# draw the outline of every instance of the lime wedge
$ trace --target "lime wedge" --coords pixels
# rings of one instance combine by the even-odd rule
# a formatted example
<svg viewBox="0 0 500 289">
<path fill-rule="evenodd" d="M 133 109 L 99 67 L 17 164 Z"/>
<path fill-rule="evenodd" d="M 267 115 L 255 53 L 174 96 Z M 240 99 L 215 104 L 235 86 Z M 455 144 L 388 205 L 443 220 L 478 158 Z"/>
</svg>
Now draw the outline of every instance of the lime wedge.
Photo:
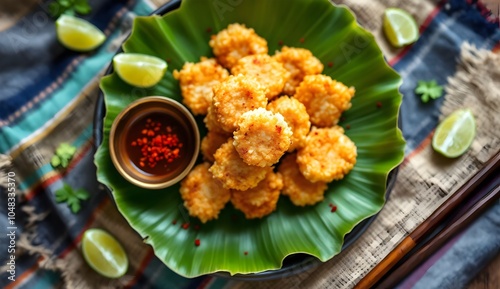
<svg viewBox="0 0 500 289">
<path fill-rule="evenodd" d="M 167 68 L 167 63 L 160 58 L 148 55 L 135 53 L 120 53 L 113 57 L 113 67 L 121 79 L 131 85 L 144 88 L 156 85 L 164 76 Z"/>
<path fill-rule="evenodd" d="M 416 22 L 414 18 L 407 12 L 401 9 L 397 8 L 389 8 L 385 10 L 383 22 L 383 26 L 385 34 L 391 44 L 396 47 L 401 47 L 410 44 L 414 42 L 418 39 L 419 35 L 419 30 Z"/>
<path fill-rule="evenodd" d="M 89 22 L 83 19 L 68 15 L 61 15 L 56 22 L 56 30 L 57 36 L 61 44 L 67 48 L 76 51 L 83 52 L 92 50 L 101 45 L 105 41 L 106 37 L 101 30 Z"/>
<path fill-rule="evenodd" d="M 128 268 L 128 258 L 123 248 L 117 240 L 111 235 L 105 231 L 100 229 L 88 229 L 84 234 L 82 240 L 82 250 L 84 258 L 91 268 L 92 268 L 97 272 L 102 275 L 109 278 L 117 278 L 123 276 L 126 272 Z"/>
<path fill-rule="evenodd" d="M 451 114 L 440 123 L 436 129 L 432 141 L 432 145 L 435 151 L 436 151 L 447 157 L 454 158 L 463 154 L 471 145 L 475 136 L 476 129 L 474 116 L 470 110 L 465 109 L 455 111 Z"/>
</svg>

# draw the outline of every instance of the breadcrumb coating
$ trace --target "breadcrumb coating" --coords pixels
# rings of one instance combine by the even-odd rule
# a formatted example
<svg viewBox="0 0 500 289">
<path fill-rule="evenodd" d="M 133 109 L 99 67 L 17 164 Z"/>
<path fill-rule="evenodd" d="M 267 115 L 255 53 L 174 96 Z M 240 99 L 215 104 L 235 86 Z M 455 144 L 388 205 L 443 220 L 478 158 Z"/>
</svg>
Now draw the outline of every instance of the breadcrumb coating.
<svg viewBox="0 0 500 289">
<path fill-rule="evenodd" d="M 281 114 L 269 111 L 264 108 L 260 108 L 243 113 L 238 121 L 238 127 L 234 134 L 234 140 L 233 144 L 236 150 L 246 164 L 264 167 L 270 166 L 278 162 L 281 157 L 288 149 L 291 143 L 292 131 Z"/>
<path fill-rule="evenodd" d="M 228 140 L 231 136 L 230 134 L 226 133 L 220 133 L 212 131 L 209 130 L 205 137 L 202 139 L 201 146 L 201 150 L 203 157 L 203 159 L 212 163 L 215 161 L 214 155 L 217 149 Z"/>
<path fill-rule="evenodd" d="M 209 45 L 211 46 L 214 54 L 219 62 L 226 68 L 231 68 L 244 56 L 256 54 L 267 54 L 268 52 L 267 41 L 263 38 L 256 34 L 253 28 L 246 28 L 245 25 L 239 24 L 230 24 L 227 28 L 221 31 L 216 35 L 212 35 Z"/>
<path fill-rule="evenodd" d="M 219 213 L 230 199 L 230 191 L 224 188 L 220 182 L 214 179 L 209 171 L 210 164 L 205 162 L 196 166 L 181 183 L 180 192 L 186 208 L 191 216 L 199 218 L 202 223 L 205 223 L 210 220 L 218 218 Z"/>
<path fill-rule="evenodd" d="M 272 167 L 264 167 L 252 166 L 245 163 L 240 157 L 233 145 L 233 141 L 231 138 L 218 149 L 214 155 L 215 160 L 209 171 L 213 174 L 214 178 L 220 181 L 226 189 L 247 190 L 256 186 L 265 178 L 267 173 L 272 170 Z"/>
<path fill-rule="evenodd" d="M 357 152 L 355 144 L 344 134 L 344 130 L 338 126 L 328 128 L 313 128 L 306 138 L 306 143 L 304 147 L 298 150 L 297 155 L 297 161 L 300 170 L 306 179 L 312 182 L 329 182 L 342 179 L 354 166 L 356 162 Z"/>
<path fill-rule="evenodd" d="M 330 127 L 337 124 L 340 117 L 343 112 L 351 107 L 351 99 L 354 95 L 355 91 L 352 87 L 350 88 L 326 75 L 309 75 L 311 76 L 306 76 L 297 89 L 294 97 L 305 105 L 312 124 L 319 127 Z"/>
<path fill-rule="evenodd" d="M 214 87 L 214 94 L 212 104 L 212 109 L 218 123 L 227 132 L 232 133 L 237 127 L 237 121 L 242 114 L 248 111 L 261 107 L 266 107 L 267 103 L 267 99 L 262 88 L 254 78 L 249 76 L 240 75 L 235 76 L 231 76 L 224 81 Z"/>
<path fill-rule="evenodd" d="M 208 109 L 207 114 L 203 120 L 207 129 L 210 131 L 215 132 L 221 134 L 227 134 L 227 132 L 221 127 L 216 118 L 216 116 L 214 112 L 213 111 L 213 107 L 211 104 Z"/>
<path fill-rule="evenodd" d="M 283 157 L 278 168 L 278 172 L 282 175 L 284 184 L 282 194 L 288 196 L 294 205 L 299 206 L 313 205 L 323 200 L 324 198 L 324 194 L 327 188 L 327 183 L 319 181 L 314 183 L 305 178 L 300 171 L 296 161 L 297 153 L 289 154 Z"/>
<path fill-rule="evenodd" d="M 255 77 L 262 86 L 265 92 L 266 96 L 270 101 L 281 93 L 291 74 L 284 68 L 282 64 L 266 54 L 259 54 L 257 55 L 252 55 L 246 56 L 240 59 L 235 66 L 232 67 L 231 72 L 234 75 L 242 74 Z"/>
<path fill-rule="evenodd" d="M 195 115 L 202 115 L 207 114 L 207 111 L 212 101 L 213 93 L 213 87 L 229 76 L 229 72 L 221 66 L 212 58 L 201 57 L 201 61 L 197 63 L 185 63 L 183 67 L 180 71 L 174 70 L 173 75 L 175 79 L 179 80 L 183 99 L 183 103 L 187 105 Z"/>
<path fill-rule="evenodd" d="M 290 72 L 290 77 L 284 87 L 283 92 L 290 96 L 294 95 L 296 89 L 306 75 L 311 75 L 320 74 L 323 70 L 324 66 L 309 50 L 302 48 L 292 48 L 285 46 L 279 51 L 277 51 L 273 58 L 282 63 L 285 68 Z"/>
<path fill-rule="evenodd" d="M 261 218 L 273 212 L 276 208 L 280 193 L 280 191 L 283 187 L 283 181 L 280 174 L 270 171 L 264 180 L 262 181 L 254 188 L 244 191 L 231 190 L 231 201 L 235 208 L 243 212 L 247 219 Z"/>
<path fill-rule="evenodd" d="M 298 148 L 300 148 L 304 145 L 306 136 L 309 133 L 311 124 L 309 120 L 309 116 L 304 105 L 295 98 L 291 98 L 287 96 L 282 96 L 268 104 L 267 109 L 276 113 L 280 113 L 285 119 L 285 120 L 292 131 L 291 143 L 288 152 L 292 152 Z"/>
</svg>

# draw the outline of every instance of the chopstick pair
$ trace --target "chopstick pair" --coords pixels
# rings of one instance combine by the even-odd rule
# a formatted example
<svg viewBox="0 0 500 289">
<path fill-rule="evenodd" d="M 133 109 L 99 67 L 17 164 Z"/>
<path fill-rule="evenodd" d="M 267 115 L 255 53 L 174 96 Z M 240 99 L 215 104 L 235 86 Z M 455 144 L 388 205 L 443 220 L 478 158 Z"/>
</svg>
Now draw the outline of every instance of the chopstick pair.
<svg viewBox="0 0 500 289">
<path fill-rule="evenodd" d="M 370 288 L 376 284 L 392 268 L 415 247 L 425 241 L 427 234 L 436 230 L 440 224 L 452 214 L 455 209 L 459 207 L 462 202 L 474 192 L 477 187 L 486 179 L 500 167 L 500 152 L 496 152 L 498 153 L 492 158 L 471 178 L 461 187 L 447 200 L 428 218 L 422 223 L 397 246 L 354 287 L 355 289 Z M 487 208 L 494 200 L 498 199 L 498 186 L 492 190 L 481 200 L 474 205 L 470 210 L 451 225 L 445 229 L 432 241 L 420 249 L 427 248 L 428 252 L 420 251 L 405 262 L 407 265 L 398 269 L 398 273 L 392 277 L 388 277 L 379 288 L 391 288 L 391 286 L 387 287 L 387 285 L 396 284 L 403 277 L 410 273 L 412 269 L 416 267 L 418 262 L 425 260 L 425 257 L 419 258 L 418 253 L 432 255 L 431 251 L 437 250 L 442 243 L 455 233 L 465 227 L 474 218 Z"/>
</svg>

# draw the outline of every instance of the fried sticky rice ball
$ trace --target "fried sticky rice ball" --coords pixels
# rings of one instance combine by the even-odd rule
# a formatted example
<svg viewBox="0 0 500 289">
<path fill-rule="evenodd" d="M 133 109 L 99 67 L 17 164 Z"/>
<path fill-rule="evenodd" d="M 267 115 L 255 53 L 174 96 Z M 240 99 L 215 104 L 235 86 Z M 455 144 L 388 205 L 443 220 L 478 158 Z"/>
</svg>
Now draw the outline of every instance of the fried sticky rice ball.
<svg viewBox="0 0 500 289">
<path fill-rule="evenodd" d="M 278 172 L 282 175 L 284 184 L 282 194 L 289 197 L 293 204 L 300 206 L 313 205 L 323 200 L 324 198 L 324 194 L 327 188 L 327 183 L 319 181 L 314 183 L 305 178 L 300 171 L 296 159 L 296 152 L 283 157 L 278 168 Z"/>
<path fill-rule="evenodd" d="M 276 208 L 280 193 L 280 191 L 283 187 L 283 181 L 280 174 L 270 171 L 264 180 L 262 181 L 254 188 L 244 191 L 231 190 L 231 201 L 235 208 L 243 212 L 247 219 L 257 218 L 261 218 L 273 212 Z"/>
<path fill-rule="evenodd" d="M 297 89 L 294 97 L 305 105 L 312 124 L 319 127 L 329 127 L 337 124 L 340 117 L 343 112 L 351 107 L 351 99 L 354 95 L 355 91 L 352 87 L 350 88 L 326 75 L 309 75 L 311 76 L 306 76 Z"/>
<path fill-rule="evenodd" d="M 188 210 L 191 216 L 199 218 L 202 223 L 205 223 L 210 220 L 218 218 L 218 215 L 230 198 L 230 191 L 224 188 L 220 182 L 214 179 L 209 171 L 210 164 L 205 162 L 196 166 L 181 183 L 181 187 L 180 190 L 184 205 Z"/>
<path fill-rule="evenodd" d="M 200 62 L 196 63 L 185 63 L 183 67 L 180 71 L 174 70 L 173 75 L 175 79 L 179 80 L 183 98 L 183 103 L 187 105 L 195 115 L 202 115 L 207 114 L 207 111 L 212 101 L 213 92 L 212 87 L 229 76 L 229 72 L 221 66 L 212 58 L 202 57 Z"/>
<path fill-rule="evenodd" d="M 228 134 L 220 125 L 217 120 L 214 112 L 213 111 L 213 107 L 211 104 L 208 109 L 207 114 L 204 119 L 204 121 L 206 128 L 210 131 L 215 132 L 221 134 Z"/>
<path fill-rule="evenodd" d="M 267 54 L 268 52 L 267 41 L 263 38 L 256 34 L 253 28 L 246 28 L 245 25 L 237 24 L 230 24 L 227 28 L 221 31 L 216 35 L 212 35 L 209 45 L 211 46 L 214 54 L 219 62 L 226 68 L 232 68 L 237 62 L 241 58 L 248 55 L 259 54 Z"/>
<path fill-rule="evenodd" d="M 261 167 L 248 165 L 241 159 L 233 145 L 233 141 L 231 138 L 218 149 L 214 155 L 215 160 L 209 171 L 213 174 L 214 178 L 220 181 L 226 189 L 246 190 L 257 186 L 259 182 L 263 180 L 268 172 L 272 171 L 272 167 Z"/>
<path fill-rule="evenodd" d="M 259 108 L 242 114 L 238 121 L 238 129 L 233 133 L 234 139 L 233 144 L 236 150 L 245 163 L 252 165 L 263 167 L 270 166 L 278 162 L 281 157 L 288 149 L 291 142 L 292 132 L 282 115 L 278 113 L 274 113 L 263 108 Z"/>
<path fill-rule="evenodd" d="M 273 57 L 285 67 L 290 73 L 290 77 L 284 87 L 283 92 L 288 95 L 293 96 L 296 89 L 306 75 L 311 75 L 320 74 L 323 70 L 324 66 L 309 50 L 302 48 L 290 48 L 286 46 L 281 48 L 281 52 L 277 52 Z"/>
<path fill-rule="evenodd" d="M 266 54 L 259 54 L 257 55 L 251 55 L 241 58 L 236 65 L 232 67 L 231 72 L 234 75 L 242 74 L 255 77 L 262 86 L 268 99 L 272 99 L 281 93 L 285 84 L 290 77 L 290 73 L 284 68 L 282 64 Z"/>
<path fill-rule="evenodd" d="M 212 131 L 208 131 L 207 135 L 202 139 L 201 146 L 201 150 L 204 160 L 208 161 L 212 163 L 215 161 L 214 156 L 215 153 L 218 148 L 228 140 L 231 136 L 230 134 L 226 133 L 220 133 Z"/>
<path fill-rule="evenodd" d="M 248 111 L 261 107 L 266 107 L 267 103 L 267 99 L 262 88 L 257 81 L 253 77 L 241 75 L 231 76 L 224 81 L 214 87 L 214 94 L 212 104 L 212 111 L 215 115 L 217 121 L 224 130 L 231 133 L 237 128 L 237 121 L 242 114 Z"/>
<path fill-rule="evenodd" d="M 310 130 L 311 124 L 309 120 L 309 116 L 304 105 L 295 98 L 291 98 L 287 96 L 282 96 L 268 104 L 267 109 L 271 111 L 276 113 L 280 113 L 285 119 L 285 120 L 292 131 L 291 143 L 288 152 L 291 152 L 298 148 L 302 147 L 304 145 L 305 139 Z"/>
<path fill-rule="evenodd" d="M 344 130 L 338 126 L 328 128 L 313 128 L 306 138 L 306 143 L 304 147 L 298 150 L 297 155 L 297 161 L 300 170 L 306 179 L 312 182 L 316 182 L 320 181 L 325 182 L 342 179 L 354 166 L 356 162 L 357 152 L 355 144 L 344 134 Z"/>
</svg>

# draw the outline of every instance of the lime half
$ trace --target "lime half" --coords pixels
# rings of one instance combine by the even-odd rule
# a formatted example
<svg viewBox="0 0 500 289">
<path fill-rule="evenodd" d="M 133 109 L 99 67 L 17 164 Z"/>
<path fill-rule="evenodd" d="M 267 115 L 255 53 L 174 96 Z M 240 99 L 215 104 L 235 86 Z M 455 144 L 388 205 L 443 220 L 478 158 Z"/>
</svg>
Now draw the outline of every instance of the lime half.
<svg viewBox="0 0 500 289">
<path fill-rule="evenodd" d="M 128 258 L 121 244 L 111 235 L 105 231 L 100 229 L 89 229 L 84 234 L 82 240 L 82 250 L 84 258 L 91 268 L 92 268 L 97 272 L 102 275 L 109 278 L 117 278 L 123 276 L 126 272 L 128 268 Z"/>
<path fill-rule="evenodd" d="M 167 67 L 167 63 L 160 58 L 148 55 L 135 53 L 120 53 L 113 57 L 113 65 L 114 69 L 122 80 L 133 86 L 147 88 L 155 85 L 164 77 Z"/>
<path fill-rule="evenodd" d="M 385 10 L 383 24 L 384 31 L 389 41 L 393 46 L 397 47 L 401 47 L 410 44 L 414 42 L 418 39 L 419 35 L 419 30 L 416 22 L 414 18 L 407 12 L 401 9 L 397 8 L 389 8 Z"/>
<path fill-rule="evenodd" d="M 454 112 L 442 121 L 437 127 L 432 140 L 432 145 L 435 151 L 436 151 L 447 157 L 454 158 L 463 154 L 471 145 L 475 136 L 476 129 L 474 116 L 469 109 L 462 109 Z"/>
<path fill-rule="evenodd" d="M 56 30 L 57 36 L 61 44 L 67 48 L 76 51 L 83 52 L 92 50 L 101 45 L 105 41 L 106 37 L 104 33 L 98 28 L 89 22 L 83 19 L 68 15 L 61 15 L 56 22 Z"/>
</svg>

